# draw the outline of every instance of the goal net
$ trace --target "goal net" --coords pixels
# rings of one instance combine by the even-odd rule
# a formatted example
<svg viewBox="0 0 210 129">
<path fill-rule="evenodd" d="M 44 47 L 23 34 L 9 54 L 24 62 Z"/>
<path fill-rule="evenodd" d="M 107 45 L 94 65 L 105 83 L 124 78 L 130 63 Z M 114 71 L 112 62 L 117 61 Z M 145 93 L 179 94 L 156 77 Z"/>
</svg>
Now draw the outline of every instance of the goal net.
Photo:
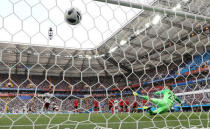
<svg viewBox="0 0 210 129">
<path fill-rule="evenodd" d="M 0 5 L 0 129 L 124 129 L 142 129 L 171 128 L 175 129 L 186 128 L 210 128 L 210 88 L 209 84 L 210 46 L 209 40 L 210 32 L 210 12 L 210 0 L 1 0 Z M 75 16 L 70 10 L 75 8 Z M 79 22 L 75 26 L 69 22 Z M 66 18 L 73 18 L 66 23 Z"/>
</svg>

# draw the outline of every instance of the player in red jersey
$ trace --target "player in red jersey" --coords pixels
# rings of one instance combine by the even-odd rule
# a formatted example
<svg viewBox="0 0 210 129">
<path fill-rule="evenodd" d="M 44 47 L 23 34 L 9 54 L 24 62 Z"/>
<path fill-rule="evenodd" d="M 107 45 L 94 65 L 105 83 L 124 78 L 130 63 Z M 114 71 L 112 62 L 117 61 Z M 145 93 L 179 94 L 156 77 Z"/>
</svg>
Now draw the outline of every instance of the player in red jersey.
<svg viewBox="0 0 210 129">
<path fill-rule="evenodd" d="M 130 104 L 128 100 L 126 98 L 125 103 L 125 112 L 128 112 L 130 110 L 128 109 Z"/>
<path fill-rule="evenodd" d="M 120 108 L 120 112 L 122 113 L 123 112 L 124 104 L 123 100 L 121 99 L 119 100 Z"/>
<path fill-rule="evenodd" d="M 136 101 L 133 103 L 133 112 L 137 112 L 137 108 L 138 104 Z"/>
<path fill-rule="evenodd" d="M 113 107 L 114 101 L 111 97 L 111 99 L 109 99 L 108 104 L 109 108 L 109 112 Z"/>
<path fill-rule="evenodd" d="M 97 112 L 98 112 L 99 108 L 99 102 L 96 100 L 94 100 L 94 111 Z"/>
<path fill-rule="evenodd" d="M 80 100 L 76 99 L 74 101 L 74 110 L 75 108 L 74 112 L 78 112 L 78 111 L 77 108 L 78 110 L 78 105 L 79 101 Z"/>
</svg>

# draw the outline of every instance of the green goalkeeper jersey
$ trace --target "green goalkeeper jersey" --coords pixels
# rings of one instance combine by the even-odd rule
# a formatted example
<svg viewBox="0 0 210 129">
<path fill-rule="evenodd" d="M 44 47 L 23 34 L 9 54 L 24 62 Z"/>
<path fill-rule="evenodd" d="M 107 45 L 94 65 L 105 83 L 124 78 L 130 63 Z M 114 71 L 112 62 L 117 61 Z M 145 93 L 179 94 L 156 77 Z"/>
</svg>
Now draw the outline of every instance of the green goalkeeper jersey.
<svg viewBox="0 0 210 129">
<path fill-rule="evenodd" d="M 175 100 L 179 102 L 180 104 L 181 102 L 181 101 L 172 91 L 168 89 L 164 89 L 164 90 L 156 92 L 155 95 L 159 95 L 162 94 L 163 96 L 163 101 L 169 106 L 173 106 L 175 102 Z"/>
</svg>

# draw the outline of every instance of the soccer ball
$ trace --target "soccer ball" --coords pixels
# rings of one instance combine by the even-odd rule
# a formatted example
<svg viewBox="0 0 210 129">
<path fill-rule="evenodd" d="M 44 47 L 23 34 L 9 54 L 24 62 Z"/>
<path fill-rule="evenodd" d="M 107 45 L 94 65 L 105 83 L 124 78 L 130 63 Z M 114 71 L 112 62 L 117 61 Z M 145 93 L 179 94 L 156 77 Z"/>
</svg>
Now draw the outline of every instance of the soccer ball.
<svg viewBox="0 0 210 129">
<path fill-rule="evenodd" d="M 78 9 L 74 8 L 72 8 L 68 10 L 65 12 L 65 20 L 67 23 L 71 25 L 75 25 L 79 24 L 82 18 L 81 13 Z"/>
</svg>

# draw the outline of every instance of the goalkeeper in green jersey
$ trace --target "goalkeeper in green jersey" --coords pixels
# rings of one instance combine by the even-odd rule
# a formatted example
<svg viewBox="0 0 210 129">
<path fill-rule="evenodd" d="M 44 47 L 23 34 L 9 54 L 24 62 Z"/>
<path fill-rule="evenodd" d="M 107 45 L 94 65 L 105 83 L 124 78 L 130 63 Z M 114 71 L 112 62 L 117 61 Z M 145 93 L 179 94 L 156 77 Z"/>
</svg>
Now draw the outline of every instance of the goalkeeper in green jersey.
<svg viewBox="0 0 210 129">
<path fill-rule="evenodd" d="M 171 86 L 165 86 L 163 90 L 161 91 L 155 92 L 155 95 L 161 95 L 159 94 L 163 95 L 163 98 L 162 99 L 150 98 L 147 96 L 142 96 L 135 92 L 133 92 L 133 95 L 136 96 L 141 97 L 143 99 L 148 101 L 148 100 L 152 102 L 152 103 L 158 107 L 157 109 L 153 111 L 150 108 L 148 111 L 150 115 L 163 114 L 161 113 L 168 112 L 173 105 L 174 105 L 175 101 L 175 100 L 179 102 L 181 105 L 181 101 L 172 91 L 171 92 L 172 88 Z"/>
</svg>

